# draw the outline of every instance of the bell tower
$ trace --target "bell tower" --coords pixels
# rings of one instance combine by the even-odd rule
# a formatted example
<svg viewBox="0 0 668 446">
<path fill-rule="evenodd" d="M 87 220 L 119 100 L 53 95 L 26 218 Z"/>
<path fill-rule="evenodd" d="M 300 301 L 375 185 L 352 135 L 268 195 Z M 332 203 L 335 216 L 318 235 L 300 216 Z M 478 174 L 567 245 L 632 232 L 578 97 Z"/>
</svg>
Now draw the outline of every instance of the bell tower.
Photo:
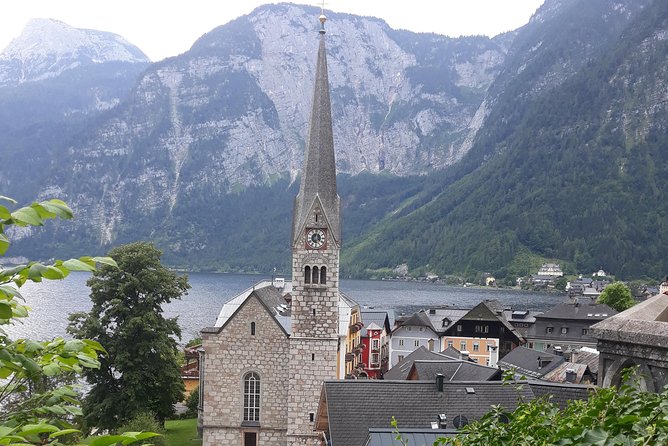
<svg viewBox="0 0 668 446">
<path fill-rule="evenodd" d="M 339 255 L 341 243 L 340 202 L 336 186 L 336 172 L 327 67 L 324 23 L 326 18 L 323 13 L 319 19 L 321 24 L 310 126 L 305 153 L 300 188 L 294 204 L 292 233 L 292 296 L 288 404 L 288 445 L 318 445 L 318 439 L 313 429 L 322 383 L 325 379 L 337 379 L 337 356 L 339 313 Z"/>
</svg>

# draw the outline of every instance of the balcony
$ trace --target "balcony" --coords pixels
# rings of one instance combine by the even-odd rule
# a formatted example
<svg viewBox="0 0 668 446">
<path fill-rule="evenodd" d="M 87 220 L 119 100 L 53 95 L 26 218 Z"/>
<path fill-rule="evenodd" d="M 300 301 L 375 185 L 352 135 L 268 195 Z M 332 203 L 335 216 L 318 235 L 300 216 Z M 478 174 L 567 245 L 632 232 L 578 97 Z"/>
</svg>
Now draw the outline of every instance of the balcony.
<svg viewBox="0 0 668 446">
<path fill-rule="evenodd" d="M 361 322 L 357 322 L 352 324 L 351 324 L 349 328 L 351 333 L 355 333 L 361 330 L 364 326 L 365 325 Z"/>
<path fill-rule="evenodd" d="M 355 354 L 353 353 L 346 353 L 345 357 L 345 361 L 347 362 L 351 362 L 354 361 L 355 357 Z"/>
</svg>

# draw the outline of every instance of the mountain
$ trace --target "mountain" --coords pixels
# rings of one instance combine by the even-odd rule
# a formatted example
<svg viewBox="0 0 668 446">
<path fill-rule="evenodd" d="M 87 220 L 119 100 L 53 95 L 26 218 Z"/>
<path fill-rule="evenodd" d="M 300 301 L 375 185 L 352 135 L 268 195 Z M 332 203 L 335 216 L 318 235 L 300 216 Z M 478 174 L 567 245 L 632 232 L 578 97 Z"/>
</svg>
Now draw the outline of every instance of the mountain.
<svg viewBox="0 0 668 446">
<path fill-rule="evenodd" d="M 71 136 L 80 132 L 96 117 L 119 104 L 128 94 L 139 75 L 150 63 L 147 57 L 137 48 L 118 35 L 93 30 L 77 29 L 52 19 L 34 19 L 28 22 L 21 35 L 13 40 L 0 54 L 0 155 L 9 167 L 27 160 L 35 174 L 27 179 L 24 172 L 14 169 L 4 169 L 0 178 L 0 188 L 24 200 L 33 199 L 44 186 L 45 171 L 60 154 L 64 146 Z"/>
<path fill-rule="evenodd" d="M 587 272 L 603 266 L 621 278 L 663 277 L 668 269 L 668 262 L 661 252 L 668 239 L 668 227 L 664 221 L 668 211 L 668 188 L 663 180 L 668 173 L 668 143 L 666 105 L 668 57 L 668 6 L 665 2 L 572 0 L 568 1 L 548 1 L 527 26 L 518 33 L 502 71 L 489 90 L 495 101 L 466 158 L 455 168 L 442 175 L 441 190 L 426 190 L 422 197 L 377 225 L 369 236 L 364 234 L 350 244 L 345 264 L 357 273 L 403 263 L 443 272 L 488 271 L 502 278 L 534 272 L 528 266 L 542 259 L 561 259 L 570 273 Z"/>
<path fill-rule="evenodd" d="M 343 220 L 342 272 L 344 276 L 375 276 L 406 262 L 412 271 L 471 275 L 485 271 L 510 281 L 547 259 L 559 262 L 569 274 L 603 268 L 621 277 L 664 276 L 668 263 L 660 253 L 668 238 L 666 186 L 666 99 L 667 5 L 657 0 L 548 0 L 522 29 L 490 39 L 483 37 L 454 38 L 392 30 L 382 20 L 332 13 L 327 23 L 328 57 Z M 282 4 L 264 6 L 201 37 L 187 53 L 148 66 L 118 105 L 59 137 L 41 177 L 33 182 L 41 197 L 58 196 L 70 202 L 79 218 L 43 232 L 36 229 L 12 248 L 18 252 L 62 256 L 90 252 L 138 239 L 151 239 L 165 250 L 165 260 L 174 266 L 232 271 L 288 270 L 290 221 L 310 107 L 317 38 L 316 8 Z"/>
<path fill-rule="evenodd" d="M 42 183 L 43 196 L 56 194 L 70 202 L 79 217 L 71 230 L 77 240 L 83 236 L 90 244 L 106 246 L 134 237 L 163 237 L 171 250 L 187 256 L 205 250 L 215 254 L 219 232 L 203 223 L 184 234 L 192 214 L 208 214 L 212 208 L 221 209 L 220 219 L 232 218 L 224 210 L 234 194 L 256 191 L 280 181 L 292 182 L 300 171 L 310 109 L 318 34 L 318 8 L 284 4 L 264 6 L 201 37 L 187 53 L 151 65 L 139 78 L 126 100 L 64 143 L 46 181 Z M 509 39 L 493 40 L 483 36 L 452 39 L 444 36 L 396 31 L 380 20 L 344 14 L 331 14 L 327 23 L 328 59 L 339 173 L 371 172 L 398 175 L 424 174 L 455 162 L 464 155 L 463 142 L 471 132 L 471 123 L 503 61 Z"/>
</svg>

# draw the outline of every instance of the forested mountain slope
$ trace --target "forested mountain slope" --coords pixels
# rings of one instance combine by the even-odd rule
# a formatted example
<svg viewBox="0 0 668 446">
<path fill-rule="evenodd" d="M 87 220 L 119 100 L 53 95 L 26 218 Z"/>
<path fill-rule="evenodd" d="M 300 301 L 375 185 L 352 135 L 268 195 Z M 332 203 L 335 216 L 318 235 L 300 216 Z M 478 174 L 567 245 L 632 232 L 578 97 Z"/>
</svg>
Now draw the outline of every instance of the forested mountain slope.
<svg viewBox="0 0 668 446">
<path fill-rule="evenodd" d="M 668 135 L 666 131 L 668 94 L 668 4 L 658 1 L 632 12 L 641 2 L 619 2 L 571 1 L 560 30 L 575 22 L 578 26 L 560 36 L 562 49 L 552 48 L 552 54 L 565 54 L 577 42 L 589 45 L 582 35 L 595 39 L 606 37 L 578 68 L 545 91 L 513 94 L 515 80 L 509 80 L 467 157 L 450 175 L 456 180 L 426 204 L 403 215 L 387 219 L 375 228 L 371 237 L 360 237 L 352 245 L 345 260 L 350 270 L 358 272 L 406 262 L 413 267 L 426 265 L 438 272 L 488 271 L 499 276 L 525 272 L 516 270 L 520 259 L 528 254 L 569 261 L 577 271 L 586 272 L 602 266 L 621 277 L 663 276 L 668 269 L 668 261 L 661 251 L 668 241 L 668 187 L 664 180 L 668 174 Z M 599 13 L 609 7 L 631 19 L 623 26 L 608 27 L 610 15 Z M 521 32 L 515 43 L 527 47 Z M 523 72 L 533 68 L 528 62 Z"/>
</svg>

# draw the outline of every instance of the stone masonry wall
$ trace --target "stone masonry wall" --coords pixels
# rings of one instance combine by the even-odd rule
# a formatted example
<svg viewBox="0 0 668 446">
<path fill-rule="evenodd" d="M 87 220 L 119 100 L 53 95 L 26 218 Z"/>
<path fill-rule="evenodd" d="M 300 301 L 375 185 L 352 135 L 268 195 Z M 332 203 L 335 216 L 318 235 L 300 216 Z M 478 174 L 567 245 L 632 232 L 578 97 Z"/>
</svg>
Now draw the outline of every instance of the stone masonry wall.
<svg viewBox="0 0 668 446">
<path fill-rule="evenodd" d="M 205 351 L 205 374 L 203 398 L 203 446 L 236 445 L 243 445 L 243 430 L 250 430 L 258 432 L 259 445 L 286 445 L 288 364 L 289 356 L 289 342 L 286 334 L 257 298 L 252 294 L 218 334 L 203 333 L 203 347 Z M 242 428 L 243 414 L 243 376 L 250 371 L 256 372 L 260 378 L 260 428 Z M 256 334 L 252 337 L 250 329 L 251 322 L 256 322 Z"/>
</svg>

